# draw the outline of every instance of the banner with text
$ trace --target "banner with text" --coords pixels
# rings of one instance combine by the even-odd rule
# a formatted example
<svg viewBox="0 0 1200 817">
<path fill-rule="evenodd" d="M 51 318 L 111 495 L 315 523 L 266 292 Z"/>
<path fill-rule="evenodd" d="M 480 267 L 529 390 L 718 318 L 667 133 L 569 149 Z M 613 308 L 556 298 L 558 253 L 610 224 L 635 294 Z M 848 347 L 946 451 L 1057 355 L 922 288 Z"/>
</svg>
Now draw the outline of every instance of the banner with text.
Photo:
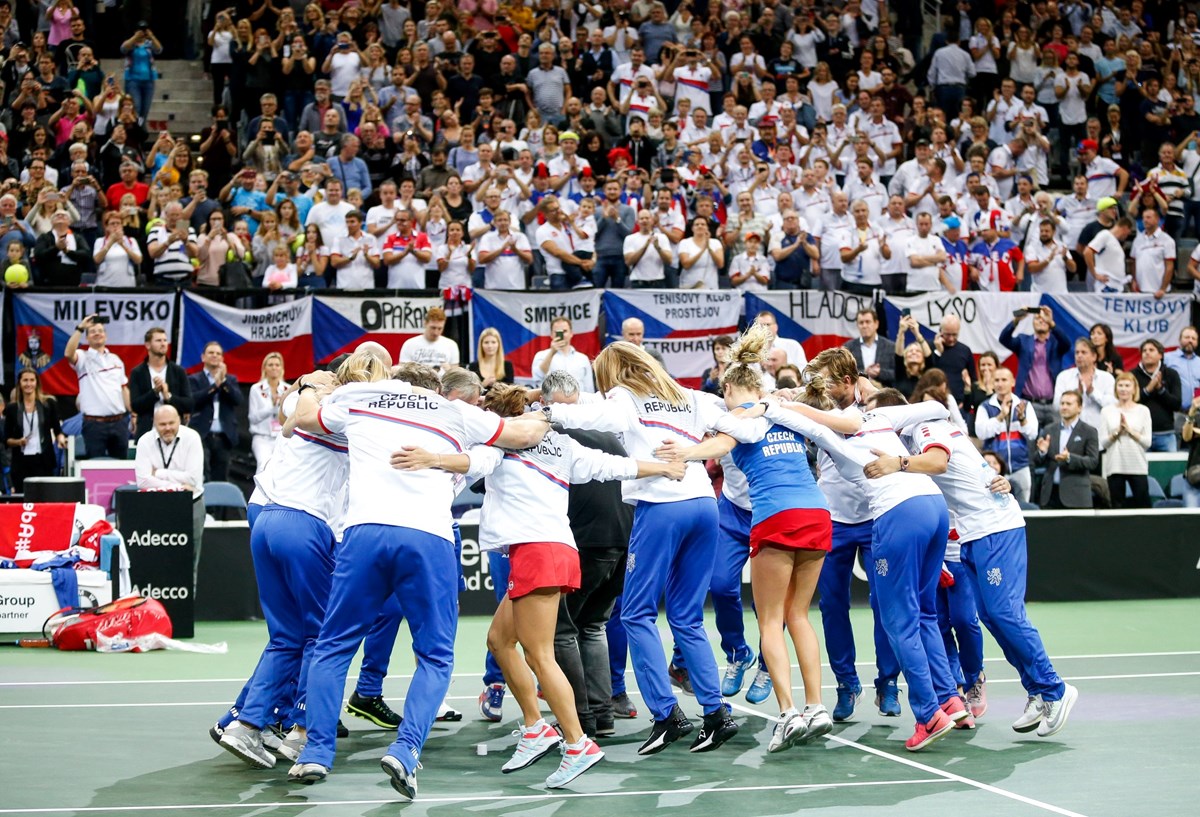
<svg viewBox="0 0 1200 817">
<path fill-rule="evenodd" d="M 221 344 L 228 372 L 244 383 L 255 383 L 260 379 L 262 360 L 268 352 L 278 352 L 284 356 L 286 376 L 293 377 L 311 370 L 313 360 L 312 327 L 313 298 L 308 296 L 260 309 L 240 309 L 223 305 L 186 292 L 183 296 L 177 359 L 180 364 L 191 373 L 201 368 L 205 345 L 214 341 Z"/>
<path fill-rule="evenodd" d="M 767 310 L 775 314 L 779 336 L 800 342 L 809 360 L 825 349 L 840 346 L 857 336 L 856 315 L 861 308 L 875 307 L 874 298 L 840 292 L 826 292 L 811 290 L 793 290 L 762 293 L 747 293 L 745 297 L 745 311 L 747 323 L 751 323 L 759 313 Z"/>
<path fill-rule="evenodd" d="M 686 291 L 672 290 L 621 290 L 603 292 L 603 304 L 608 342 L 621 339 L 623 322 L 631 318 L 641 319 L 645 329 L 643 342 L 646 350 L 657 352 L 662 356 L 668 372 L 685 386 L 699 388 L 704 371 L 713 365 L 711 346 L 712 339 L 721 335 L 736 335 L 741 306 L 741 294 L 727 290 Z"/>
<path fill-rule="evenodd" d="M 72 366 L 64 357 L 65 348 L 75 327 L 86 317 L 94 314 L 106 320 L 107 348 L 122 359 L 127 372 L 142 362 L 146 355 L 144 335 L 149 328 L 160 327 L 169 333 L 173 324 L 176 296 L 174 292 L 139 294 L 80 292 L 76 293 L 13 293 L 12 308 L 15 328 L 16 368 L 33 368 L 41 374 L 43 392 L 58 395 L 78 394 L 78 381 Z"/>
<path fill-rule="evenodd" d="M 398 360 L 401 345 L 410 338 L 422 333 L 426 313 L 431 307 L 443 305 L 441 297 L 333 297 L 317 295 L 314 301 L 312 315 L 313 354 L 317 365 L 324 365 L 342 353 L 351 352 L 360 344 L 367 341 L 378 342 L 391 352 L 393 359 Z"/>
<path fill-rule="evenodd" d="M 572 346 L 593 360 L 601 347 L 598 328 L 601 291 L 588 289 L 556 293 L 484 291 L 476 290 L 471 301 L 471 358 L 474 359 L 480 334 L 487 328 L 495 328 L 500 334 L 506 360 L 513 363 L 515 378 L 527 382 L 531 379 L 532 361 L 537 352 L 549 348 L 551 339 L 551 322 L 560 316 L 571 320 L 573 335 Z"/>
<path fill-rule="evenodd" d="M 1017 317 L 1015 313 L 1030 307 L 1050 306 L 1055 322 L 1071 342 L 1080 337 L 1088 337 L 1093 324 L 1102 323 L 1112 327 L 1115 347 L 1130 369 L 1139 362 L 1138 346 L 1148 338 L 1157 338 L 1169 349 L 1177 346 L 1179 333 L 1190 321 L 1192 297 L 1187 295 L 1168 295 L 1156 300 L 1152 294 L 1051 294 L 966 292 L 957 294 L 935 293 L 911 297 L 886 297 L 885 302 L 886 326 L 893 337 L 902 311 L 908 308 L 921 326 L 922 334 L 933 344 L 945 316 L 957 315 L 961 324 L 958 341 L 966 344 L 976 356 L 985 351 L 994 351 L 1003 362 L 1012 354 L 999 343 L 1000 332 Z M 1033 334 L 1033 317 L 1022 315 L 1014 335 Z M 1072 347 L 1064 356 L 1065 365 L 1074 366 Z"/>
</svg>

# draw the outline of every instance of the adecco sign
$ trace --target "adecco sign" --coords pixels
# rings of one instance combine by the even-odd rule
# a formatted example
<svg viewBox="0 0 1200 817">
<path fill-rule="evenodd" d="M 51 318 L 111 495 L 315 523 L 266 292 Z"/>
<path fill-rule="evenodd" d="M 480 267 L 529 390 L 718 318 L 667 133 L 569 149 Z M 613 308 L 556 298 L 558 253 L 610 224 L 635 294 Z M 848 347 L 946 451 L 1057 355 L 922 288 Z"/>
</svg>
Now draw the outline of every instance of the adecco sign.
<svg viewBox="0 0 1200 817">
<path fill-rule="evenodd" d="M 187 492 L 139 492 L 123 491 L 116 494 L 118 527 L 125 537 L 130 561 L 130 575 L 134 592 L 144 597 L 160 600 L 171 619 L 175 638 L 191 638 L 194 634 L 194 605 L 192 521 L 192 495 Z"/>
</svg>

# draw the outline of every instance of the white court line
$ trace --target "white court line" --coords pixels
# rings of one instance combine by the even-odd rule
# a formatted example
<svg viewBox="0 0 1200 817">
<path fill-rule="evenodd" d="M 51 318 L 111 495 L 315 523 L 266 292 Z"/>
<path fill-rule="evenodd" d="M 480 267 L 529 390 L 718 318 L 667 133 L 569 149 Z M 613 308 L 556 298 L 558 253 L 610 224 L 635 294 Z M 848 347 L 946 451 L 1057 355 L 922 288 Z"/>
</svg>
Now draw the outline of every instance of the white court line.
<svg viewBox="0 0 1200 817">
<path fill-rule="evenodd" d="M 130 703 L 91 703 L 81 704 L 65 703 L 43 704 L 16 704 L 0 705 L 0 710 L 23 709 L 125 708 L 154 707 L 228 706 L 231 701 L 226 701 Z M 1181 672 L 1080 676 L 1060 676 L 1066 681 L 1085 681 L 1118 680 L 1200 676 L 1200 671 Z M 998 679 L 986 681 L 989 685 L 1020 683 L 1020 679 Z M 454 701 L 477 700 L 479 696 L 468 695 L 464 696 L 447 696 L 444 700 Z M 837 685 L 827 684 L 822 686 L 823 691 L 836 689 Z M 627 693 L 639 693 L 635 687 L 627 687 Z M 392 696 L 397 700 L 404 701 L 404 696 Z M 342 701 L 347 703 L 348 698 Z"/>
<path fill-rule="evenodd" d="M 940 774 L 938 779 L 846 782 L 839 783 L 675 789 L 669 790 L 614 791 L 604 792 L 544 792 L 521 795 L 469 795 L 438 797 L 419 797 L 413 804 L 420 805 L 427 804 L 527 800 L 567 800 L 593 798 L 676 795 L 694 796 L 715 793 L 727 793 L 876 787 L 883 786 L 940 784 L 955 782 Z M 397 798 L 376 800 L 356 800 L 259 803 L 251 802 L 218 804 L 88 807 L 66 807 L 15 809 L 0 809 L 0 814 L 38 814 L 90 812 L 177 810 L 252 809 L 289 807 L 306 809 L 339 806 L 402 804 Z"/>
<path fill-rule="evenodd" d="M 7 681 L 0 682 L 0 687 L 35 686 L 119 685 L 153 684 L 244 683 L 247 678 L 158 679 L 108 680 L 56 680 Z M 1139 652 L 1131 653 L 1061 655 L 1049 657 L 1051 661 L 1097 659 L 1188 656 L 1200 655 L 1200 650 L 1190 651 Z M 454 673 L 451 678 L 479 678 L 481 673 Z M 389 673 L 388 678 L 397 679 L 412 679 L 412 674 L 393 675 Z M 1005 662 L 1003 657 L 985 657 L 984 662 Z M 862 661 L 857 664 L 865 667 L 873 664 L 868 661 Z M 346 680 L 357 680 L 357 676 L 351 675 Z M 625 674 L 631 676 L 633 670 L 627 670 Z M 822 667 L 829 668 L 829 663 L 822 663 Z M 799 668 L 794 663 L 792 668 Z"/>
<path fill-rule="evenodd" d="M 830 734 L 825 736 L 827 740 L 859 750 L 951 781 L 959 783 L 1067 817 L 1087 817 L 1085 815 L 1004 789 L 915 761 L 910 758 L 896 755 Z M 776 721 L 778 719 L 761 711 L 730 702 L 733 709 L 761 717 L 769 721 Z"/>
</svg>

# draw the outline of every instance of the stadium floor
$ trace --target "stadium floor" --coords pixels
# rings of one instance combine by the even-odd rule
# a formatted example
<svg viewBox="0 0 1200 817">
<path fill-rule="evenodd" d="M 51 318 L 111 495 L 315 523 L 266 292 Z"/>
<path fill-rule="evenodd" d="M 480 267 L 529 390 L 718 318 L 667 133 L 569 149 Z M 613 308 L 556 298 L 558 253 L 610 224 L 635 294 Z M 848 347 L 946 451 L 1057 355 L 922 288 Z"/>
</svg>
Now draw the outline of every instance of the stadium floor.
<svg viewBox="0 0 1200 817">
<path fill-rule="evenodd" d="M 589 815 L 667 814 L 830 815 L 1086 815 L 1090 817 L 1195 814 L 1194 785 L 1200 733 L 1200 600 L 1031 604 L 1031 618 L 1041 630 L 1059 672 L 1079 687 L 1081 696 L 1066 730 L 1048 740 L 1016 734 L 1008 727 L 1025 703 L 1014 673 L 989 638 L 986 651 L 990 709 L 974 733 L 955 733 L 922 754 L 908 754 L 901 743 L 913 730 L 908 706 L 900 719 L 881 718 L 865 696 L 854 719 L 818 743 L 767 756 L 773 700 L 756 707 L 734 700 L 740 735 L 715 753 L 690 755 L 678 745 L 655 757 L 639 758 L 635 750 L 647 731 L 647 719 L 617 721 L 617 736 L 603 742 L 608 758 L 564 792 L 548 793 L 540 784 L 554 766 L 553 756 L 514 776 L 498 773 L 512 748 L 516 706 L 506 700 L 504 724 L 480 721 L 476 705 L 486 618 L 465 618 L 460 625 L 457 668 L 450 696 L 466 717 L 461 723 L 437 724 L 425 749 L 418 801 L 400 806 L 376 761 L 392 738 L 347 715 L 352 737 L 342 741 L 334 773 L 322 785 L 288 785 L 284 760 L 273 771 L 253 771 L 211 743 L 206 731 L 236 694 L 266 639 L 262 623 L 201 624 L 197 641 L 228 641 L 228 655 L 170 653 L 116 656 L 8 648 L 0 652 L 0 814 L 267 815 L 446 815 L 470 812 L 509 815 Z M 397 709 L 413 664 L 402 635 L 384 692 Z M 858 643 L 870 645 L 867 610 L 853 611 Z M 833 705 L 832 678 L 825 669 L 825 702 Z M 476 754 L 480 742 L 490 747 L 487 757 Z M 859 664 L 867 683 L 874 668 Z M 696 712 L 694 701 L 684 698 L 685 711 Z"/>
</svg>

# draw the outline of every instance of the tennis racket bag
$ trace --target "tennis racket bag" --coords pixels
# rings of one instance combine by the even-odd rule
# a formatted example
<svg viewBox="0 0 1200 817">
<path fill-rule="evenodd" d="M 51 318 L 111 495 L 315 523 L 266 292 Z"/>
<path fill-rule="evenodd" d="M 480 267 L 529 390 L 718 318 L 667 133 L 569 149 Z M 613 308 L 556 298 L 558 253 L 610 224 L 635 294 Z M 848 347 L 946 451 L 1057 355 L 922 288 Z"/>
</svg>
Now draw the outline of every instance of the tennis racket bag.
<svg viewBox="0 0 1200 817">
<path fill-rule="evenodd" d="M 140 639 L 157 634 L 169 639 L 172 634 L 172 624 L 166 611 L 158 600 L 131 595 L 94 608 L 63 608 L 51 616 L 43 626 L 43 634 L 55 647 L 65 651 L 96 650 L 102 641 L 107 644 L 116 641 L 130 642 L 136 645 Z M 135 647 L 131 651 L 141 651 Z"/>
</svg>

